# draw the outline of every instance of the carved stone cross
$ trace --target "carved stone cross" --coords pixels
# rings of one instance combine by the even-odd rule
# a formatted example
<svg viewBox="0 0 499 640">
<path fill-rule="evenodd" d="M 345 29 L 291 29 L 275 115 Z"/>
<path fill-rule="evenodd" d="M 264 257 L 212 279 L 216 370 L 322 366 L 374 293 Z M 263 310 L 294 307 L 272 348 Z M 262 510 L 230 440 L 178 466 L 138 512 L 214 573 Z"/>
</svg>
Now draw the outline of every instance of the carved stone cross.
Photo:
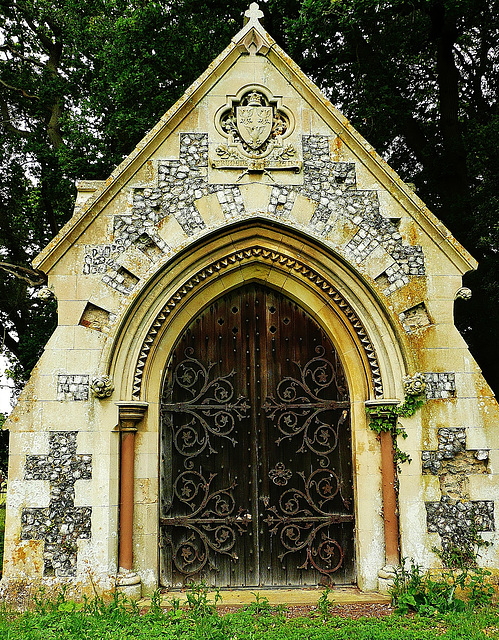
<svg viewBox="0 0 499 640">
<path fill-rule="evenodd" d="M 256 2 L 252 2 L 247 10 L 244 15 L 246 19 L 247 17 L 246 23 L 249 22 L 253 24 L 258 23 L 260 18 L 263 18 L 264 14 L 259 8 L 259 6 Z"/>
<path fill-rule="evenodd" d="M 466 450 L 466 434 L 464 428 L 443 428 L 438 430 L 438 451 L 422 451 L 422 473 L 438 476 L 442 495 L 440 502 L 426 502 L 427 520 L 427 528 L 429 532 L 439 532 L 444 551 L 456 547 L 460 548 L 473 547 L 473 539 L 477 532 L 494 531 L 494 502 L 489 500 L 471 501 L 469 493 L 469 475 L 486 474 L 489 455 L 488 450 Z"/>
<path fill-rule="evenodd" d="M 21 515 L 21 540 L 44 540 L 44 575 L 71 576 L 76 575 L 77 547 L 77 540 L 91 538 L 91 507 L 74 507 L 75 483 L 77 479 L 90 479 L 92 475 L 92 455 L 76 455 L 77 432 L 49 432 L 49 455 L 26 455 L 25 480 L 50 480 L 50 499 L 49 506 L 44 508 L 24 508 Z"/>
</svg>

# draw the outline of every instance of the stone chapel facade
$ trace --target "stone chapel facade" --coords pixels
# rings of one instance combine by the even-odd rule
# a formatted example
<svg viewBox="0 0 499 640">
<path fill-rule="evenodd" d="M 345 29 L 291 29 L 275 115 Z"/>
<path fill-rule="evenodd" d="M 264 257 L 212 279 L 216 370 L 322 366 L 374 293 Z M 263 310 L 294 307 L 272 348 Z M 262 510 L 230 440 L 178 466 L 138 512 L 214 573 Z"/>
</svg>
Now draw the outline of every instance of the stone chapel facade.
<svg viewBox="0 0 499 640">
<path fill-rule="evenodd" d="M 135 596 L 201 579 L 221 587 L 356 584 L 363 590 L 382 589 L 399 557 L 413 558 L 424 567 L 442 566 L 432 548 L 461 543 L 472 526 L 491 545 L 481 551 L 481 565 L 499 570 L 499 548 L 495 536 L 495 507 L 499 502 L 499 415 L 497 403 L 453 322 L 454 298 L 467 296 L 461 277 L 477 263 L 261 27 L 259 6 L 251 4 L 244 28 L 105 182 L 79 182 L 75 215 L 35 260 L 58 301 L 58 325 L 8 421 L 11 437 L 3 590 L 68 584 L 80 593 L 111 592 L 116 586 Z M 402 464 L 396 481 L 389 434 L 379 438 L 370 428 L 365 406 L 381 408 L 401 402 L 413 381 L 425 392 L 425 404 L 412 418 L 399 418 L 409 437 L 400 445 L 413 461 Z"/>
</svg>

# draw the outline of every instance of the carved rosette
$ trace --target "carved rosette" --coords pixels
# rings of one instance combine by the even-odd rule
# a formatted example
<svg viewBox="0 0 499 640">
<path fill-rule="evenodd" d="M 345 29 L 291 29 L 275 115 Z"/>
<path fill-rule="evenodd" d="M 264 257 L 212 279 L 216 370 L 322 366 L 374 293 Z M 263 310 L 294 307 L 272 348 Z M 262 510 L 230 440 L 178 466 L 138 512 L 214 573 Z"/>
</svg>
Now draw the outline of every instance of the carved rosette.
<svg viewBox="0 0 499 640">
<path fill-rule="evenodd" d="M 407 396 L 416 396 L 421 394 L 425 392 L 426 387 L 426 383 L 424 374 L 418 372 L 411 376 L 405 376 L 403 380 L 404 384 L 404 391 Z"/>
<path fill-rule="evenodd" d="M 210 164 L 212 168 L 242 170 L 241 177 L 250 172 L 262 172 L 270 175 L 268 171 L 281 170 L 291 170 L 297 173 L 301 170 L 302 162 L 298 148 L 290 144 L 289 137 L 294 129 L 294 117 L 291 111 L 284 106 L 280 98 L 275 97 L 263 86 L 255 85 L 241 89 L 236 96 L 229 96 L 226 103 L 215 115 L 215 125 L 219 134 L 225 139 L 224 143 L 214 146 L 210 153 Z"/>
<path fill-rule="evenodd" d="M 90 387 L 92 394 L 93 395 L 98 398 L 101 399 L 107 398 L 111 396 L 114 390 L 114 386 L 111 377 L 104 374 L 93 377 Z"/>
</svg>

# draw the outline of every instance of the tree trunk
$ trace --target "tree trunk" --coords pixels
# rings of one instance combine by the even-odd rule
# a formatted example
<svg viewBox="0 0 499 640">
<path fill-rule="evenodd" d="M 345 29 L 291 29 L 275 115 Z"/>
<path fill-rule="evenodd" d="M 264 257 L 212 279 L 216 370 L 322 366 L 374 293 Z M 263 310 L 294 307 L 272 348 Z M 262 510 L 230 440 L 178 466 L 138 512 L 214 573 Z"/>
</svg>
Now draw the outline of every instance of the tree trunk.
<svg viewBox="0 0 499 640">
<path fill-rule="evenodd" d="M 430 15 L 436 46 L 436 64 L 439 95 L 440 130 L 442 138 L 442 161 L 440 171 L 438 188 L 441 196 L 443 211 L 447 224 L 450 220 L 453 230 L 459 235 L 460 231 L 467 226 L 467 215 L 469 196 L 469 178 L 467 168 L 467 156 L 459 114 L 459 84 L 460 76 L 454 59 L 454 47 L 458 33 L 455 19 L 448 13 L 440 0 L 431 7 Z"/>
</svg>

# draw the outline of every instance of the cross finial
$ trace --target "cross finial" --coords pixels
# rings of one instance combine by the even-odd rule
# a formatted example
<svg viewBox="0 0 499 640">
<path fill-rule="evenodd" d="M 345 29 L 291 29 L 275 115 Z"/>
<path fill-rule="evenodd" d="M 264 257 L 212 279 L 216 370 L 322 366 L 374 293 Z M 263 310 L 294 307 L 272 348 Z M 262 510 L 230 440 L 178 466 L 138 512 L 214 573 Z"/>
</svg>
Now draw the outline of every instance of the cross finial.
<svg viewBox="0 0 499 640">
<path fill-rule="evenodd" d="M 245 19 L 244 21 L 245 25 L 249 22 L 254 24 L 259 23 L 259 19 L 264 17 L 263 12 L 259 9 L 259 5 L 255 2 L 252 2 L 250 5 L 248 10 L 244 13 Z"/>
</svg>

